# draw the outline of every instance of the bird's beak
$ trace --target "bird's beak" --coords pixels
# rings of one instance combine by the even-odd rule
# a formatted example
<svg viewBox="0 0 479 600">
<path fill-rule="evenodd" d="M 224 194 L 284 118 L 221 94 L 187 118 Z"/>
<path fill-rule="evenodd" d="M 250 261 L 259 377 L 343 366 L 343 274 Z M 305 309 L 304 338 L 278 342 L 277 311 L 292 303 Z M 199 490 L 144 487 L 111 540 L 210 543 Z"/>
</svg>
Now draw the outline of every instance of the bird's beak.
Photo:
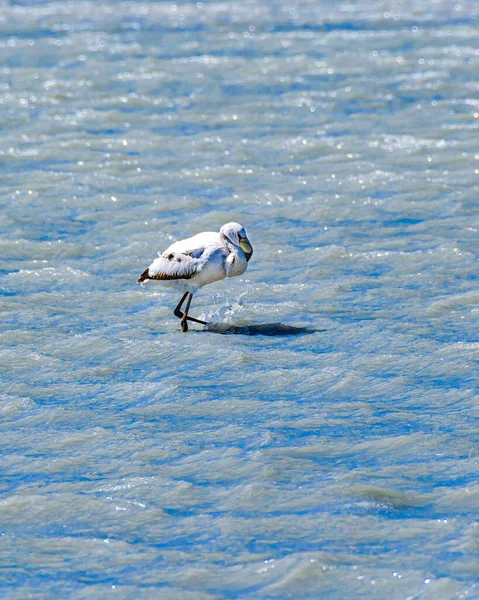
<svg viewBox="0 0 479 600">
<path fill-rule="evenodd" d="M 248 262 L 253 254 L 253 249 L 249 241 L 246 237 L 242 237 L 240 236 L 239 240 L 239 244 L 246 256 Z"/>
</svg>

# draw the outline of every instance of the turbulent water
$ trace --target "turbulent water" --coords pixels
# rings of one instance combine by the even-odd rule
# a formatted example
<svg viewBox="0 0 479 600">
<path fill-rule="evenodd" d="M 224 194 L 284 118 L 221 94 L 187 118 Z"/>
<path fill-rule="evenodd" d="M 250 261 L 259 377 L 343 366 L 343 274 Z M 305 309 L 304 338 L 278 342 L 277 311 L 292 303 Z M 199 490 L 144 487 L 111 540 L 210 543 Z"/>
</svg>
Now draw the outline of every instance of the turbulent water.
<svg viewBox="0 0 479 600">
<path fill-rule="evenodd" d="M 171 600 L 364 598 L 382 600 L 479 598 L 477 326 L 479 322 L 477 274 L 479 157 L 479 7 L 476 1 L 267 1 L 235 0 L 193 3 L 11 0 L 0 6 L 1 371 L 0 597 L 5 598 L 163 598 Z M 235 220 L 244 225 L 255 250 L 246 275 L 207 286 L 194 299 L 190 313 L 211 323 L 182 334 L 173 312 L 180 294 L 156 283 L 141 288 L 135 279 L 170 242 Z"/>
</svg>

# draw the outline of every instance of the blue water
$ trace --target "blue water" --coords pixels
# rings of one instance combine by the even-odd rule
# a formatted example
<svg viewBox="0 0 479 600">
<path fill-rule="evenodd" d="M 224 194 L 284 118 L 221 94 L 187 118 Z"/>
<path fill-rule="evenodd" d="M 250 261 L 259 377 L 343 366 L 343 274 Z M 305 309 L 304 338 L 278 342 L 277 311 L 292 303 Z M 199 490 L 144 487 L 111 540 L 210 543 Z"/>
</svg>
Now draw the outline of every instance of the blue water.
<svg viewBox="0 0 479 600">
<path fill-rule="evenodd" d="M 0 186 L 1 392 L 0 598 L 133 598 L 204 599 L 343 598 L 439 600 L 479 597 L 478 522 L 478 235 L 479 23 L 476 2 L 367 2 L 205 2 L 179 4 L 156 2 L 5 2 L 0 9 Z M 182 334 L 173 311 L 181 295 L 157 283 L 140 288 L 135 279 L 171 242 L 234 220 L 245 226 L 255 251 L 245 275 L 203 288 L 193 299 L 191 314 L 210 323 Z"/>
</svg>

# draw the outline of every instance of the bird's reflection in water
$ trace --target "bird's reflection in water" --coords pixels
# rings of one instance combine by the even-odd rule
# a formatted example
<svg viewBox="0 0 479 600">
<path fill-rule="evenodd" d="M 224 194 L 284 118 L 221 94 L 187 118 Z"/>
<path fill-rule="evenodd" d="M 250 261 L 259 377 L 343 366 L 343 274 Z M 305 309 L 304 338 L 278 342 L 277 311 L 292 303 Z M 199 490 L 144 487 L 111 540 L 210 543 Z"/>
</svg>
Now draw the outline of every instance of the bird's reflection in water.
<svg viewBox="0 0 479 600">
<path fill-rule="evenodd" d="M 217 324 L 208 324 L 203 331 L 207 332 L 228 335 L 266 336 L 293 336 L 310 334 L 325 330 L 319 330 L 308 327 L 298 327 L 275 322 L 277 323 L 271 323 L 244 325 L 234 325 L 221 323 Z"/>
</svg>

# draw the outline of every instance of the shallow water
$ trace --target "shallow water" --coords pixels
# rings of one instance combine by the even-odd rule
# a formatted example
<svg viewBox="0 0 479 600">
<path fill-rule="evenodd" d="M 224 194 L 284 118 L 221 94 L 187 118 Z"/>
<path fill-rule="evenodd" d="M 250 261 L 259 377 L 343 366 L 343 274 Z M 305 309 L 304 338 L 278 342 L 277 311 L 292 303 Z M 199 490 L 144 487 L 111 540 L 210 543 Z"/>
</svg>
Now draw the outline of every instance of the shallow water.
<svg viewBox="0 0 479 600">
<path fill-rule="evenodd" d="M 477 274 L 479 155 L 479 20 L 476 2 L 396 2 L 393 13 L 389 2 L 226 2 L 177 4 L 117 1 L 113 2 L 9 2 L 0 10 L 0 148 L 2 333 L 0 553 L 2 597 L 223 599 L 228 598 L 345 598 L 438 600 L 479 597 L 477 328 L 479 320 Z M 159 285 L 137 286 L 136 277 L 172 240 L 219 227 L 232 219 L 244 224 L 256 251 L 245 276 L 206 287 L 195 297 L 190 313 L 211 323 L 182 335 L 172 311 L 180 295 Z"/>
</svg>

